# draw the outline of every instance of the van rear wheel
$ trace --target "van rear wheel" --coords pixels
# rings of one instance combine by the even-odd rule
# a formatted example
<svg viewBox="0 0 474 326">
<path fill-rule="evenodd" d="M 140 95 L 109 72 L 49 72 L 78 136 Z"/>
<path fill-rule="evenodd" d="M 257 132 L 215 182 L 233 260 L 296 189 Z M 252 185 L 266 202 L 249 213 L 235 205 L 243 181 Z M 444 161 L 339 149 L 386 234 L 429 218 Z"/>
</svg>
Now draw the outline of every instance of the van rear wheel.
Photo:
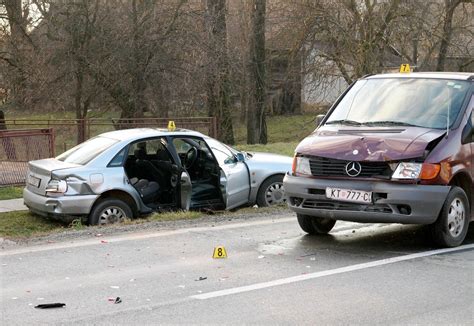
<svg viewBox="0 0 474 326">
<path fill-rule="evenodd" d="M 468 199 L 463 189 L 454 185 L 448 194 L 439 216 L 435 223 L 430 226 L 433 239 L 436 244 L 443 247 L 455 247 L 460 245 L 464 240 L 468 231 L 469 221 L 469 213 L 470 211 Z"/>
<path fill-rule="evenodd" d="M 328 218 L 323 218 L 310 216 L 301 214 L 297 214 L 297 219 L 300 226 L 303 230 L 309 234 L 313 235 L 322 234 L 326 234 L 330 232 L 335 225 L 336 221 Z"/>
</svg>

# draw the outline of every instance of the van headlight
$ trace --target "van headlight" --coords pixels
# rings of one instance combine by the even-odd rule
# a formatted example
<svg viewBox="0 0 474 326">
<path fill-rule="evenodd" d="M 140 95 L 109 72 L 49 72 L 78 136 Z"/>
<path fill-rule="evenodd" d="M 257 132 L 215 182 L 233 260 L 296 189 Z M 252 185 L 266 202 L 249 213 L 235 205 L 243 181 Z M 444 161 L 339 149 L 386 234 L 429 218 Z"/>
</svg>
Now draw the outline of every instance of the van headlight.
<svg viewBox="0 0 474 326">
<path fill-rule="evenodd" d="M 311 175 L 312 173 L 311 174 L 310 162 L 308 158 L 302 157 L 297 157 L 295 156 L 294 158 L 292 170 L 293 174 L 298 174 Z"/>
<path fill-rule="evenodd" d="M 402 163 L 399 163 L 395 171 L 392 176 L 393 179 L 405 180 L 409 180 L 418 179 L 420 175 L 422 167 L 422 164 L 420 163 L 400 162 Z"/>
<path fill-rule="evenodd" d="M 48 195 L 52 195 L 55 196 L 63 194 L 67 191 L 68 187 L 67 182 L 63 180 L 51 179 L 47 185 L 45 190 Z"/>
</svg>

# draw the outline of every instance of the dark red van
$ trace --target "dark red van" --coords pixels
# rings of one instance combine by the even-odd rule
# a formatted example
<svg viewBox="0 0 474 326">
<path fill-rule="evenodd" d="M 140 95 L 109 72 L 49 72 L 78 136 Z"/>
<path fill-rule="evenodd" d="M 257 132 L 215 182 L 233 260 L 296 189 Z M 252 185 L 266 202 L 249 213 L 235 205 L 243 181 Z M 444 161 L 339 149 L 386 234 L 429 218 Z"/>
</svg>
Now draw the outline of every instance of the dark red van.
<svg viewBox="0 0 474 326">
<path fill-rule="evenodd" d="M 303 140 L 296 148 L 292 171 L 285 176 L 284 186 L 290 208 L 297 213 L 298 222 L 303 230 L 310 234 L 324 234 L 330 231 L 337 220 L 360 222 L 416 224 L 430 225 L 434 240 L 441 246 L 458 246 L 463 242 L 470 222 L 473 218 L 472 210 L 473 196 L 473 141 L 474 73 L 404 73 L 366 76 L 350 86 L 331 108 L 314 132 Z"/>
</svg>

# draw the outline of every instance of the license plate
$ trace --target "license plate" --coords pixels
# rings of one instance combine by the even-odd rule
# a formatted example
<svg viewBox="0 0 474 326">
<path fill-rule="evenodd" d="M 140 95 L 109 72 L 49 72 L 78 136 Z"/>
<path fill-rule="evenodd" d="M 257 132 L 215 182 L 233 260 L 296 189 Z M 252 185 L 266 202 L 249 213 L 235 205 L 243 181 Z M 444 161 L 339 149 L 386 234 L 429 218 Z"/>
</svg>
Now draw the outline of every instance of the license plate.
<svg viewBox="0 0 474 326">
<path fill-rule="evenodd" d="M 28 183 L 33 186 L 37 188 L 41 185 L 40 184 L 41 179 L 33 176 L 31 175 L 29 175 L 28 178 Z"/>
<path fill-rule="evenodd" d="M 326 197 L 330 199 L 338 200 L 343 201 L 361 203 L 372 203 L 372 192 L 368 192 L 364 191 L 348 189 L 332 188 L 326 188 Z"/>
</svg>

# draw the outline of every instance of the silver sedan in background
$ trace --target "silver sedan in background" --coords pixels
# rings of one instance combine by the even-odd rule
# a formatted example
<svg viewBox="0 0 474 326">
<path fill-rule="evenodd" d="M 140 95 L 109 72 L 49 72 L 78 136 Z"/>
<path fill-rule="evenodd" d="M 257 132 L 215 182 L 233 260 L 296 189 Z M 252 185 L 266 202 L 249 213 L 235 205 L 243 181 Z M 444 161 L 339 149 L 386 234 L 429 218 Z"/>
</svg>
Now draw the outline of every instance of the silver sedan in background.
<svg viewBox="0 0 474 326">
<path fill-rule="evenodd" d="M 45 216 L 50 216 L 68 222 L 78 218 L 90 224 L 107 224 L 149 213 L 177 209 L 228 209 L 251 205 L 267 206 L 283 203 L 285 199 L 282 181 L 285 173 L 291 169 L 292 158 L 274 154 L 241 152 L 201 133 L 182 129 L 171 131 L 164 129 L 141 128 L 107 132 L 78 145 L 55 158 L 31 161 L 23 194 L 25 205 L 34 213 Z"/>
</svg>

